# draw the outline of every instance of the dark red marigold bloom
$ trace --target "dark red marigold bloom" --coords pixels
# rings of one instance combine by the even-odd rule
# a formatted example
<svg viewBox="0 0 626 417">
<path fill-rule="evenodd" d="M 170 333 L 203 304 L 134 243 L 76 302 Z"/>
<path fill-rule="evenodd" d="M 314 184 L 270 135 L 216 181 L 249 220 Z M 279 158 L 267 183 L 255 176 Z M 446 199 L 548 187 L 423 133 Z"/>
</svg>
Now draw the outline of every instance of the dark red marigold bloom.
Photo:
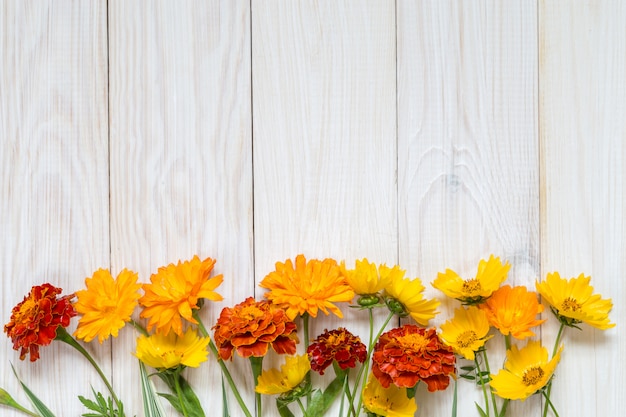
<svg viewBox="0 0 626 417">
<path fill-rule="evenodd" d="M 33 286 L 30 292 L 21 303 L 17 304 L 12 310 L 10 321 L 4 327 L 4 331 L 11 339 L 15 350 L 21 349 L 20 354 L 20 360 L 24 360 L 28 352 L 32 363 L 39 358 L 39 347 L 48 345 L 57 337 L 57 330 L 58 326 L 67 327 L 70 323 L 70 319 L 75 316 L 76 312 L 71 303 L 74 294 L 56 298 L 63 290 L 48 283 L 38 286 Z"/>
<path fill-rule="evenodd" d="M 224 308 L 221 313 L 216 324 L 213 328 L 215 330 L 214 339 L 221 358 L 225 360 L 231 359 L 235 350 L 241 357 L 263 357 L 268 352 L 270 345 L 278 354 L 295 354 L 297 341 L 296 324 L 288 318 L 285 310 L 267 301 L 257 301 L 249 296 L 245 301 L 230 308 Z"/>
<path fill-rule="evenodd" d="M 307 350 L 311 363 L 311 369 L 323 375 L 326 368 L 336 361 L 342 370 L 356 367 L 356 361 L 363 363 L 367 355 L 367 348 L 361 341 L 359 337 L 355 336 L 344 328 L 339 328 L 331 331 L 327 330 L 316 338 Z"/>
<path fill-rule="evenodd" d="M 372 371 L 383 387 L 387 388 L 392 383 L 399 387 L 412 388 L 421 380 L 426 383 L 430 392 L 446 389 L 449 384 L 449 375 L 455 375 L 455 356 L 451 347 L 444 345 L 437 335 L 435 328 L 426 329 L 413 325 L 405 325 L 382 334 L 374 349 Z"/>
</svg>

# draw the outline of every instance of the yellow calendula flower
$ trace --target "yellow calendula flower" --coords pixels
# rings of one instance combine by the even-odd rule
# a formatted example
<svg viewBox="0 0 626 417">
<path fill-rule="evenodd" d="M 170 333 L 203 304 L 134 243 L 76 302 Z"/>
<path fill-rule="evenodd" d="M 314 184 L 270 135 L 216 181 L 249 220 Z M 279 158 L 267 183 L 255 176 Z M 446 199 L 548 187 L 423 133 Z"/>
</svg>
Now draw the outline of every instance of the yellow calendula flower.
<svg viewBox="0 0 626 417">
<path fill-rule="evenodd" d="M 561 278 L 558 272 L 547 273 L 547 278 L 542 282 L 536 282 L 536 289 L 550 305 L 553 312 L 561 323 L 571 326 L 581 323 L 586 323 L 593 327 L 604 330 L 614 327 L 615 323 L 610 323 L 608 315 L 613 306 L 611 299 L 602 299 L 600 294 L 593 294 L 593 287 L 589 285 L 591 277 L 581 274 L 576 278 L 567 279 Z"/>
<path fill-rule="evenodd" d="M 119 331 L 130 319 L 140 297 L 139 289 L 142 285 L 137 283 L 137 273 L 125 269 L 120 272 L 115 280 L 109 271 L 104 269 L 98 269 L 91 278 L 86 278 L 85 283 L 87 288 L 76 292 L 77 301 L 73 306 L 81 317 L 74 335 L 88 343 L 97 337 L 100 344 L 110 336 L 117 337 Z"/>
<path fill-rule="evenodd" d="M 477 274 L 474 278 L 466 279 L 461 278 L 457 273 L 450 269 L 446 269 L 445 273 L 439 273 L 437 278 L 432 283 L 433 287 L 439 289 L 447 296 L 458 300 L 466 304 L 475 304 L 480 303 L 489 297 L 506 279 L 510 266 L 508 262 L 504 264 L 492 254 L 487 261 L 483 260 L 479 262 Z"/>
<path fill-rule="evenodd" d="M 379 269 L 374 263 L 370 263 L 365 257 L 363 260 L 357 260 L 354 269 L 347 269 L 344 262 L 341 265 L 341 270 L 347 281 L 356 294 L 363 296 L 372 295 L 376 294 L 384 289 L 389 281 L 389 276 L 387 275 L 381 274 Z"/>
<path fill-rule="evenodd" d="M 490 325 L 485 312 L 474 306 L 467 308 L 459 308 L 455 310 L 453 318 L 441 325 L 442 332 L 439 336 L 443 340 L 445 344 L 453 348 L 456 353 L 461 355 L 469 360 L 475 360 L 475 352 L 484 346 L 485 342 L 494 335 L 488 335 L 490 329 Z"/>
<path fill-rule="evenodd" d="M 144 295 L 138 301 L 143 307 L 140 317 L 149 319 L 148 326 L 149 331 L 155 328 L 157 333 L 167 334 L 172 330 L 181 336 L 183 331 L 182 318 L 197 325 L 197 321 L 192 316 L 194 310 L 200 308 L 200 299 L 207 299 L 213 301 L 220 301 L 224 298 L 214 290 L 223 282 L 223 276 L 219 275 L 209 278 L 214 265 L 216 261 L 210 258 L 200 261 L 197 255 L 190 260 L 169 265 L 159 268 L 157 273 L 150 276 L 151 284 L 143 284 Z"/>
<path fill-rule="evenodd" d="M 441 303 L 435 299 L 425 299 L 423 296 L 424 287 L 419 278 L 412 279 L 404 278 L 405 271 L 396 266 L 390 269 L 382 264 L 379 268 L 380 274 L 388 277 L 389 281 L 385 289 L 385 300 L 388 307 L 391 311 L 402 317 L 410 315 L 416 322 L 426 327 L 429 321 L 438 314 L 437 308 Z"/>
<path fill-rule="evenodd" d="M 322 261 L 315 259 L 307 261 L 303 255 L 298 255 L 295 260 L 295 266 L 289 258 L 285 263 L 277 262 L 275 271 L 271 272 L 260 282 L 259 286 L 269 290 L 264 296 L 275 304 L 286 309 L 288 317 L 292 320 L 299 315 L 308 314 L 313 317 L 317 317 L 317 312 L 321 310 L 328 315 L 330 311 L 342 319 L 343 314 L 334 303 L 351 301 L 354 296 L 354 292 L 342 274 L 336 261 L 332 259 L 326 259 Z"/>
<path fill-rule="evenodd" d="M 259 375 L 255 392 L 262 394 L 271 395 L 287 393 L 297 387 L 304 379 L 311 368 L 309 358 L 307 354 L 291 356 L 285 356 L 285 363 L 281 366 L 280 370 L 273 368 L 264 371 Z"/>
<path fill-rule="evenodd" d="M 495 390 L 495 394 L 503 398 L 513 400 L 524 400 L 544 387 L 549 382 L 560 359 L 562 346 L 551 360 L 548 360 L 548 351 L 537 341 L 529 341 L 525 348 L 519 349 L 514 344 L 511 349 L 507 351 L 507 358 L 503 369 L 501 369 L 497 375 L 491 375 L 492 379 L 490 383 L 491 387 Z"/>
<path fill-rule="evenodd" d="M 196 367 L 207 360 L 208 354 L 207 347 L 210 341 L 209 337 L 200 337 L 195 329 L 189 328 L 184 334 L 180 336 L 173 332 L 166 335 L 156 333 L 149 336 L 140 336 L 137 340 L 136 355 L 143 363 L 156 369 L 171 369 L 179 366 Z"/>
<path fill-rule="evenodd" d="M 485 312 L 490 323 L 504 335 L 510 335 L 521 340 L 536 335 L 529 329 L 543 323 L 546 319 L 537 319 L 537 315 L 543 312 L 543 306 L 538 301 L 536 293 L 529 291 L 523 286 L 517 286 L 513 287 L 506 285 L 497 290 L 492 295 L 485 303 L 479 306 Z"/>
<path fill-rule="evenodd" d="M 368 381 L 363 390 L 362 397 L 364 406 L 368 412 L 379 416 L 396 417 L 413 417 L 417 409 L 417 405 L 414 399 L 409 399 L 407 396 L 406 388 L 400 388 L 391 383 L 388 388 L 384 388 L 378 380 L 371 372 Z"/>
</svg>

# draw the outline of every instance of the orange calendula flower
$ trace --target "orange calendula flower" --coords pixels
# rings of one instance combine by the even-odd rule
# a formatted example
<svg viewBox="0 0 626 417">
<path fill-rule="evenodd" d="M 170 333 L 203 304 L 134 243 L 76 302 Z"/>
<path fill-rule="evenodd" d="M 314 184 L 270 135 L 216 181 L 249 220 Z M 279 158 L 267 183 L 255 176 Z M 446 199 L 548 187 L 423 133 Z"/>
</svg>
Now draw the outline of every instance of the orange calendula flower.
<svg viewBox="0 0 626 417">
<path fill-rule="evenodd" d="M 548 274 L 545 281 L 536 283 L 537 290 L 550 305 L 552 311 L 561 323 L 573 327 L 580 323 L 586 323 L 593 327 L 604 330 L 614 327 L 615 323 L 610 323 L 608 315 L 613 306 L 611 299 L 602 299 L 599 294 L 593 294 L 593 287 L 589 285 L 591 277 L 581 274 L 576 278 L 567 279 L 561 278 L 558 272 Z"/>
<path fill-rule="evenodd" d="M 339 328 L 330 331 L 326 330 L 313 341 L 309 346 L 307 350 L 311 363 L 311 369 L 321 375 L 323 375 L 326 368 L 336 361 L 339 366 L 343 371 L 349 368 L 355 368 L 357 361 L 361 363 L 365 361 L 367 353 L 367 348 L 361 341 L 359 337 L 355 336 L 344 328 Z"/>
<path fill-rule="evenodd" d="M 137 349 L 136 356 L 144 363 L 156 369 L 169 369 L 176 368 L 180 366 L 195 367 L 199 367 L 201 363 L 207 361 L 208 353 L 207 347 L 210 341 L 210 337 L 200 337 L 195 329 L 189 328 L 184 334 L 180 336 L 172 332 L 166 335 L 157 333 L 149 336 L 140 336 L 137 340 Z"/>
<path fill-rule="evenodd" d="M 438 314 L 437 308 L 441 303 L 435 299 L 425 299 L 423 296 L 424 287 L 419 278 L 411 279 L 404 278 L 405 271 L 396 266 L 389 268 L 382 264 L 379 268 L 381 275 L 388 277 L 389 280 L 385 289 L 385 302 L 390 310 L 401 317 L 411 316 L 416 322 L 426 327 L 429 321 Z"/>
<path fill-rule="evenodd" d="M 120 272 L 115 280 L 109 271 L 104 269 L 98 269 L 91 278 L 85 278 L 86 290 L 76 291 L 77 301 L 74 305 L 77 312 L 81 317 L 74 335 L 79 339 L 89 342 L 97 337 L 100 344 L 110 336 L 117 337 L 119 331 L 129 321 L 134 310 L 138 303 L 141 285 L 137 283 L 137 273 L 125 269 Z"/>
<path fill-rule="evenodd" d="M 491 255 L 487 261 L 483 260 L 479 262 L 477 274 L 474 278 L 466 279 L 461 278 L 457 273 L 450 269 L 446 269 L 445 273 L 439 273 L 437 278 L 432 283 L 433 287 L 439 289 L 447 296 L 458 300 L 466 304 L 475 304 L 480 303 L 489 297 L 506 279 L 510 266 L 508 262 L 503 265 L 500 259 Z"/>
<path fill-rule="evenodd" d="M 420 381 L 426 382 L 429 392 L 446 389 L 449 384 L 449 376 L 454 375 L 456 359 L 452 349 L 444 344 L 437 335 L 435 328 L 424 329 L 415 325 L 405 325 L 382 334 L 375 346 L 372 359 L 372 371 L 383 387 L 388 388 L 392 383 L 399 387 L 412 388 Z"/>
<path fill-rule="evenodd" d="M 253 297 L 248 297 L 245 301 L 231 308 L 224 308 L 221 313 L 215 326 L 214 340 L 219 352 L 220 357 L 225 360 L 232 358 L 234 351 L 243 357 L 264 357 L 271 346 L 276 353 L 293 355 L 296 351 L 297 336 L 295 323 L 289 318 L 284 310 L 266 301 L 255 301 Z"/>
<path fill-rule="evenodd" d="M 495 327 L 504 335 L 510 335 L 521 340 L 536 335 L 529 329 L 543 323 L 546 319 L 540 320 L 535 317 L 543 311 L 543 306 L 539 303 L 535 292 L 530 292 L 523 286 L 519 286 L 513 287 L 506 285 L 497 290 L 480 308 L 485 312 L 490 323 Z"/>
<path fill-rule="evenodd" d="M 455 310 L 454 317 L 441 325 L 442 332 L 440 335 L 441 339 L 457 353 L 469 360 L 475 360 L 475 352 L 484 346 L 485 342 L 494 335 L 488 335 L 490 325 L 486 313 L 474 305 L 467 308 L 459 308 Z"/>
<path fill-rule="evenodd" d="M 563 348 L 562 346 L 551 360 L 548 360 L 548 353 L 547 349 L 541 346 L 540 342 L 534 341 L 529 341 L 526 347 L 519 349 L 514 345 L 507 352 L 507 358 L 503 369 L 501 369 L 497 375 L 491 375 L 491 380 L 490 385 L 494 390 L 496 395 L 506 399 L 515 400 L 524 400 L 540 390 L 549 382 L 560 359 L 561 352 Z"/>
<path fill-rule="evenodd" d="M 315 259 L 307 261 L 303 255 L 298 255 L 295 260 L 295 266 L 289 258 L 285 263 L 276 262 L 276 270 L 267 275 L 258 286 L 269 290 L 264 296 L 275 304 L 285 308 L 290 319 L 306 313 L 313 317 L 317 317 L 318 310 L 322 310 L 327 315 L 331 312 L 341 318 L 343 314 L 334 303 L 351 301 L 354 296 L 354 292 L 342 274 L 336 261 L 332 259 L 326 259 L 322 261 Z"/>
<path fill-rule="evenodd" d="M 182 335 L 183 331 L 182 318 L 197 325 L 197 321 L 193 317 L 193 310 L 200 308 L 199 300 L 204 299 L 215 301 L 220 301 L 224 298 L 214 291 L 223 281 L 223 275 L 219 275 L 209 278 L 214 265 L 216 261 L 210 258 L 200 261 L 199 256 L 194 256 L 191 260 L 159 268 L 157 273 L 150 276 L 151 283 L 142 285 L 145 294 L 138 301 L 143 307 L 140 317 L 149 319 L 148 331 L 156 327 L 156 332 L 166 334 L 173 330 L 177 335 Z"/>
<path fill-rule="evenodd" d="M 71 317 L 75 317 L 76 313 L 71 303 L 74 294 L 61 297 L 56 297 L 62 293 L 62 289 L 53 286 L 48 283 L 38 286 L 33 286 L 27 296 L 17 305 L 13 308 L 10 320 L 4 327 L 4 331 L 11 339 L 15 350 L 21 349 L 20 354 L 20 360 L 24 360 L 28 352 L 32 363 L 39 358 L 39 348 L 50 344 L 57 337 L 57 330 L 59 326 L 64 328 L 69 326 Z"/>
<path fill-rule="evenodd" d="M 382 386 L 379 380 L 371 373 L 363 390 L 362 396 L 365 409 L 369 412 L 377 416 L 396 417 L 414 417 L 417 410 L 417 405 L 414 399 L 408 398 L 406 388 L 400 388 L 392 384 L 386 388 Z"/>
</svg>

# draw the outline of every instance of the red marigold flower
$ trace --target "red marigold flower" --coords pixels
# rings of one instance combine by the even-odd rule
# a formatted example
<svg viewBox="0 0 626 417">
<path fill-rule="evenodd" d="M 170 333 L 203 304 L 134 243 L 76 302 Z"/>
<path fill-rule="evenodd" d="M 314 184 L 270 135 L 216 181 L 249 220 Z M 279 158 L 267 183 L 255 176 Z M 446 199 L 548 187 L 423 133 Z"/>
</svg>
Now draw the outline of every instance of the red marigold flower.
<svg viewBox="0 0 626 417">
<path fill-rule="evenodd" d="M 245 301 L 231 308 L 223 308 L 216 324 L 213 328 L 215 330 L 214 339 L 222 360 L 231 359 L 235 349 L 241 357 L 264 357 L 270 346 L 279 354 L 295 354 L 297 339 L 295 323 L 288 318 L 285 310 L 267 301 L 257 301 L 249 296 Z"/>
<path fill-rule="evenodd" d="M 372 371 L 383 387 L 387 388 L 392 383 L 399 387 L 412 388 L 421 380 L 426 383 L 430 392 L 446 389 L 449 384 L 449 375 L 455 374 L 455 356 L 451 348 L 442 343 L 437 334 L 435 328 L 426 329 L 413 325 L 406 325 L 393 329 L 381 335 L 374 349 Z"/>
<path fill-rule="evenodd" d="M 326 368 L 336 361 L 342 370 L 356 367 L 356 361 L 363 363 L 367 355 L 367 348 L 361 341 L 359 337 L 355 336 L 344 328 L 340 328 L 329 331 L 325 329 L 324 333 L 318 336 L 310 345 L 307 350 L 311 363 L 311 369 L 323 375 Z"/>
<path fill-rule="evenodd" d="M 75 316 L 76 312 L 71 303 L 74 294 L 57 298 L 63 289 L 52 286 L 49 282 L 39 286 L 33 286 L 30 292 L 21 303 L 17 304 L 12 310 L 10 321 L 4 327 L 4 332 L 12 339 L 14 351 L 20 349 L 20 360 L 24 360 L 28 352 L 32 363 L 39 358 L 39 347 L 48 345 L 57 337 L 57 330 L 58 326 L 67 327 L 70 323 L 70 319 Z"/>
</svg>

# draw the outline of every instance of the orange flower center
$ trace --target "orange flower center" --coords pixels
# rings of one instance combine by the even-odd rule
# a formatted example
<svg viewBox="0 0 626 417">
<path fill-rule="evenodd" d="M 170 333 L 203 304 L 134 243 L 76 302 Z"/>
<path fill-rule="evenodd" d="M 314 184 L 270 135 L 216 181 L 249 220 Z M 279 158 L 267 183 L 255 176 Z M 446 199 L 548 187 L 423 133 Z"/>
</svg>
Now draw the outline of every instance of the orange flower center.
<svg viewBox="0 0 626 417">
<path fill-rule="evenodd" d="M 415 333 L 411 334 L 407 334 L 398 338 L 398 339 L 403 346 L 408 347 L 416 351 L 420 351 L 424 349 L 428 345 L 430 340 L 422 335 Z"/>
<path fill-rule="evenodd" d="M 523 385 L 529 386 L 537 384 L 541 379 L 544 375 L 544 370 L 540 367 L 532 367 L 524 372 L 522 379 Z"/>
<path fill-rule="evenodd" d="M 38 304 L 31 298 L 29 298 L 23 302 L 19 309 L 15 314 L 15 323 L 22 323 L 26 321 L 30 322 L 32 317 L 36 317 L 38 309 Z"/>
<path fill-rule="evenodd" d="M 568 311 L 575 312 L 579 310 L 581 306 L 578 302 L 570 297 L 568 297 L 562 302 L 560 310 L 568 312 Z"/>
<path fill-rule="evenodd" d="M 346 335 L 342 333 L 343 334 L 330 334 L 327 340 L 327 345 L 334 346 L 340 345 L 343 344 L 346 338 Z"/>
<path fill-rule="evenodd" d="M 472 294 L 473 293 L 478 292 L 483 289 L 480 283 L 477 279 L 471 279 L 469 280 L 465 280 L 462 287 L 463 292 Z"/>
<path fill-rule="evenodd" d="M 459 335 L 456 342 L 462 348 L 466 348 L 472 345 L 478 339 L 476 333 L 472 330 L 467 330 Z"/>
<path fill-rule="evenodd" d="M 264 316 L 264 312 L 257 307 L 258 306 L 254 306 L 250 305 L 252 306 L 246 306 L 241 309 L 239 313 L 239 315 L 242 319 L 250 321 L 255 321 L 255 320 Z"/>
</svg>

